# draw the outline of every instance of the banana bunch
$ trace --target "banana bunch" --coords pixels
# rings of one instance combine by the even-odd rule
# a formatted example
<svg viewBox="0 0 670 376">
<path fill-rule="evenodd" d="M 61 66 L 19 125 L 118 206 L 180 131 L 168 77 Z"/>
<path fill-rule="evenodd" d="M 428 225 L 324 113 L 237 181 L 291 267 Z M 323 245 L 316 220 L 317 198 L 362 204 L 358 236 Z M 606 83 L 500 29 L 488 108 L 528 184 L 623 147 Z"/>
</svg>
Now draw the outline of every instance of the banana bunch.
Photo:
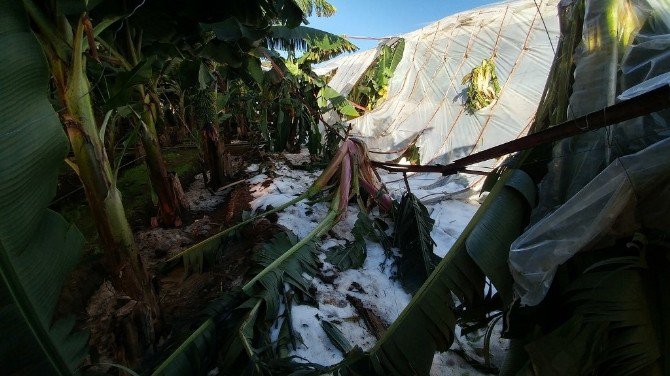
<svg viewBox="0 0 670 376">
<path fill-rule="evenodd" d="M 193 97 L 193 109 L 196 122 L 200 128 L 207 124 L 214 124 L 216 115 L 214 101 L 215 103 L 215 93 L 212 89 L 196 90 L 196 91 Z"/>
<path fill-rule="evenodd" d="M 472 113 L 490 105 L 497 98 L 500 91 L 500 87 L 498 81 L 495 71 L 495 66 L 493 58 L 483 60 L 481 64 L 475 68 L 462 79 L 462 85 L 469 84 L 465 105 Z"/>
</svg>

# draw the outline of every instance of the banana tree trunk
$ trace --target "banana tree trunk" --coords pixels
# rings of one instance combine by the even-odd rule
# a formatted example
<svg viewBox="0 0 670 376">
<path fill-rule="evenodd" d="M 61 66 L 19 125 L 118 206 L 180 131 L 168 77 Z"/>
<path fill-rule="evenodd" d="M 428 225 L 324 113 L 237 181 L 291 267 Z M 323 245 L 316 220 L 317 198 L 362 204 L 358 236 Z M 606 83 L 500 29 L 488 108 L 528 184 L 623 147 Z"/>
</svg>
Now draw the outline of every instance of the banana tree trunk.
<svg viewBox="0 0 670 376">
<path fill-rule="evenodd" d="M 216 96 L 216 89 L 205 89 L 197 91 L 195 102 L 195 120 L 200 127 L 205 164 L 210 173 L 209 185 L 213 189 L 220 188 L 228 177 L 232 176 L 232 168 L 229 155 L 226 150 L 223 136 L 219 130 L 219 126 L 215 100 Z"/>
<path fill-rule="evenodd" d="M 205 162 L 210 173 L 209 186 L 214 189 L 221 187 L 226 180 L 230 175 L 231 166 L 229 156 L 225 148 L 225 144 L 222 140 L 223 138 L 216 124 L 208 123 L 203 126 L 201 132 L 204 148 Z"/>
<path fill-rule="evenodd" d="M 152 345 L 155 341 L 160 314 L 157 297 L 141 258 L 124 211 L 120 193 L 116 187 L 114 175 L 102 142 L 99 136 L 90 96 L 90 85 L 84 71 L 85 63 L 81 49 L 83 33 L 81 21 L 74 36 L 72 60 L 63 100 L 66 110 L 62 117 L 75 157 L 79 176 L 83 184 L 96 227 L 105 253 L 105 262 L 113 284 L 119 295 L 128 297 L 118 301 L 123 304 L 115 316 L 116 337 L 118 342 L 117 360 L 131 366 L 138 365 L 142 350 Z"/>
<path fill-rule="evenodd" d="M 182 225 L 181 216 L 184 211 L 188 209 L 188 205 L 179 180 L 177 176 L 168 172 L 160 149 L 158 138 L 155 126 L 155 105 L 152 103 L 149 95 L 144 95 L 144 90 L 141 90 L 144 100 L 144 110 L 142 114 L 142 121 L 140 125 L 140 130 L 141 140 L 146 153 L 145 158 L 150 177 L 152 187 L 158 198 L 158 212 L 157 216 L 158 224 L 162 226 L 173 227 L 178 227 Z"/>
</svg>

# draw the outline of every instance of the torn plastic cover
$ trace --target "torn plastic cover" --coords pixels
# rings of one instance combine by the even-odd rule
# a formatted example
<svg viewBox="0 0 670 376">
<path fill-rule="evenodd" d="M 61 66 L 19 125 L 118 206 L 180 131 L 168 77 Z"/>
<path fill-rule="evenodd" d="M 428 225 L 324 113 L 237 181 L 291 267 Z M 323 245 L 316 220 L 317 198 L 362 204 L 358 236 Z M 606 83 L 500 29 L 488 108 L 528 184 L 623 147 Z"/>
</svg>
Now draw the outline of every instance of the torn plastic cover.
<svg viewBox="0 0 670 376">
<path fill-rule="evenodd" d="M 314 72 L 320 75 L 326 74 L 335 69 L 339 69 L 328 84 L 331 87 L 346 97 L 362 75 L 373 62 L 377 55 L 377 49 L 370 49 L 344 56 L 339 57 L 329 61 L 325 62 L 314 68 Z"/>
<path fill-rule="evenodd" d="M 670 139 L 665 139 L 637 153 L 619 158 L 556 211 L 535 224 L 512 243 L 509 259 L 509 263 L 515 282 L 515 290 L 521 297 L 521 304 L 535 305 L 541 302 L 549 288 L 557 268 L 579 251 L 611 245 L 614 240 L 631 235 L 641 228 L 666 231 L 670 228 L 670 174 Z"/>
<path fill-rule="evenodd" d="M 534 305 L 541 301 L 549 288 L 556 268 L 580 250 L 593 248 L 597 239 L 624 235 L 612 231 L 612 225 L 625 220 L 618 218 L 631 203 L 624 192 L 626 183 L 614 179 L 622 179 L 635 168 L 642 171 L 663 161 L 654 161 L 663 155 L 650 152 L 637 157 L 632 165 L 624 163 L 627 170 L 617 169 L 618 158 L 636 153 L 670 136 L 670 110 L 665 110 L 580 135 L 558 142 L 554 148 L 552 158 L 548 163 L 548 172 L 540 184 L 539 205 L 532 213 L 530 229 L 511 246 L 510 263 L 515 279 L 515 288 L 523 303 Z M 613 104 L 621 94 L 631 95 L 645 88 L 650 89 L 670 71 L 670 28 L 662 12 L 658 12 L 654 4 L 643 0 L 626 1 L 592 0 L 586 2 L 582 40 L 575 54 L 574 84 L 567 116 L 571 119 Z M 635 190 L 646 189 L 639 179 L 633 182 Z M 609 24 L 611 20 L 617 20 L 616 28 Z M 603 169 L 608 173 L 607 178 L 602 178 Z"/>
</svg>

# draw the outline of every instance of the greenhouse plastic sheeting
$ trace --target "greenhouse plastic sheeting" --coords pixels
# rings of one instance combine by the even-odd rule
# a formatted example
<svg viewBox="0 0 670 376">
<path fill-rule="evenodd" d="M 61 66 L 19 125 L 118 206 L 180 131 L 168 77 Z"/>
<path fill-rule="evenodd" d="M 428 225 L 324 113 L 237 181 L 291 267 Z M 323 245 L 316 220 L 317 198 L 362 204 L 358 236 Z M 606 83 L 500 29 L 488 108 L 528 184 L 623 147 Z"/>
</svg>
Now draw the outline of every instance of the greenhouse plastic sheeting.
<svg viewBox="0 0 670 376">
<path fill-rule="evenodd" d="M 480 150 L 514 139 L 524 134 L 530 126 L 542 94 L 554 55 L 553 46 L 557 45 L 559 30 L 557 14 L 557 0 L 521 0 L 480 8 L 450 16 L 416 31 L 400 36 L 405 39 L 404 54 L 389 84 L 387 99 L 375 109 L 351 121 L 353 128 L 352 134 L 364 140 L 372 151 L 386 153 L 373 155 L 375 159 L 390 160 L 397 158 L 414 142 L 419 149 L 421 163 L 445 163 Z M 488 107 L 470 114 L 464 104 L 467 85 L 461 83 L 463 77 L 484 60 L 493 57 L 501 89 L 498 99 Z M 355 82 L 364 73 L 358 66 L 350 68 L 342 61 L 331 83 L 339 85 L 340 80 Z M 356 70 L 356 75 L 350 74 L 351 69 Z"/>
<path fill-rule="evenodd" d="M 344 96 L 347 96 L 379 54 L 379 48 L 361 51 L 353 54 L 340 57 L 329 61 L 314 69 L 314 72 L 320 75 L 327 74 L 337 69 L 335 74 L 328 83 L 329 86 Z M 332 110 L 324 115 L 324 119 L 328 124 L 333 124 L 339 121 L 339 116 L 336 111 Z"/>
<path fill-rule="evenodd" d="M 509 262 L 515 281 L 515 290 L 521 297 L 521 304 L 535 305 L 541 302 L 549 288 L 558 266 L 569 259 L 580 250 L 609 245 L 615 240 L 632 234 L 641 228 L 664 231 L 670 228 L 670 160 L 670 139 L 665 139 L 637 153 L 617 159 L 560 208 L 534 225 L 512 243 Z"/>
<path fill-rule="evenodd" d="M 530 217 L 533 227 L 513 244 L 509 263 L 515 271 L 516 289 L 524 304 L 538 304 L 549 289 L 555 268 L 578 251 L 592 247 L 590 237 L 607 231 L 614 218 L 604 218 L 620 214 L 615 208 L 594 203 L 587 205 L 585 200 L 598 192 L 592 182 L 594 178 L 603 185 L 606 181 L 599 174 L 617 158 L 635 153 L 670 136 L 670 110 L 666 110 L 593 131 L 558 142 L 553 149 L 553 155 L 547 166 L 548 172 L 540 184 L 539 204 Z M 670 26 L 666 10 L 658 1 L 628 0 L 590 0 L 586 2 L 582 40 L 575 53 L 574 85 L 568 110 L 568 118 L 575 118 L 615 103 L 619 99 L 642 93 L 663 82 L 670 71 Z M 659 163 L 654 158 L 668 159 L 667 146 L 665 155 L 651 153 L 636 157 L 641 168 Z M 588 231 L 572 224 L 578 219 L 565 217 L 566 213 L 577 209 L 581 212 L 579 216 L 589 219 L 582 223 L 590 227 Z M 546 224 L 561 216 L 568 224 L 561 233 Z M 615 29 L 609 23 L 614 18 L 621 23 Z M 538 250 L 528 260 L 522 261 L 522 257 L 529 257 L 531 249 Z M 625 200 L 617 205 L 629 204 Z M 609 17 L 614 13 L 618 14 L 616 18 Z M 630 174 L 632 167 L 625 166 Z"/>
<path fill-rule="evenodd" d="M 348 95 L 351 90 L 366 70 L 373 62 L 377 54 L 377 49 L 371 49 L 340 57 L 329 61 L 314 69 L 314 72 L 319 75 L 323 75 L 329 73 L 334 70 L 338 69 L 336 73 L 328 84 L 334 89 L 344 96 Z"/>
</svg>

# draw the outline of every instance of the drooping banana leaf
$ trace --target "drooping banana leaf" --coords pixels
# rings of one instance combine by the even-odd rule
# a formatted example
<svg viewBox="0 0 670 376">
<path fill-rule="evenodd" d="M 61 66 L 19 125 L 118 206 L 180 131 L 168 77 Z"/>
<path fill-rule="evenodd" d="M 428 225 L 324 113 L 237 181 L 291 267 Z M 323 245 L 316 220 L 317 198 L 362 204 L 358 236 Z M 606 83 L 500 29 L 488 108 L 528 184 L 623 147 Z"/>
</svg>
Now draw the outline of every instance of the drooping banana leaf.
<svg viewBox="0 0 670 376">
<path fill-rule="evenodd" d="M 320 88 L 320 89 L 317 95 L 317 102 L 319 106 L 324 114 L 328 109 L 328 105 L 331 104 L 333 109 L 342 115 L 353 117 L 359 116 L 359 114 L 351 103 L 342 95 L 337 91 L 331 87 L 320 77 L 315 76 L 313 73 L 305 72 L 298 63 L 290 60 L 286 60 L 284 61 L 278 61 L 279 65 L 283 65 L 290 74 L 303 80 L 310 84 Z"/>
<path fill-rule="evenodd" d="M 0 168 L 0 305 L 0 362 L 4 374 L 72 374 L 86 352 L 87 334 L 72 332 L 75 320 L 67 318 L 53 323 L 52 318 L 61 289 L 69 272 L 77 264 L 84 238 L 77 229 L 46 207 L 55 195 L 57 174 L 68 149 L 68 144 L 58 119 L 47 97 L 49 74 L 45 58 L 36 39 L 29 28 L 21 2 L 0 0 L 0 49 L 4 50 L 0 63 Z"/>
<path fill-rule="evenodd" d="M 336 325 L 324 319 L 321 323 L 323 329 L 331 341 L 344 355 L 353 349 L 353 347 Z"/>
<path fill-rule="evenodd" d="M 652 290 L 645 286 L 646 268 L 641 269 L 634 264 L 623 270 L 588 272 L 575 281 L 568 292 L 567 301 L 575 306 L 575 314 L 582 315 L 590 325 L 608 324 L 607 343 L 597 360 L 604 374 L 619 375 L 628 375 L 652 367 L 661 355 L 657 330 L 652 321 L 651 310 L 655 309 L 647 296 Z"/>
<path fill-rule="evenodd" d="M 397 40 L 392 40 L 387 44 L 378 47 L 379 51 L 378 55 L 375 60 L 361 77 L 348 95 L 348 99 L 369 109 L 375 109 L 381 102 L 385 100 L 388 94 L 388 85 L 395 71 L 403 56 L 405 44 L 405 40 L 401 38 Z"/>
<path fill-rule="evenodd" d="M 309 294 L 308 290 L 311 283 L 303 277 L 303 273 L 314 275 L 317 269 L 317 251 L 313 238 L 299 246 L 297 245 L 302 242 L 293 234 L 286 231 L 278 234 L 269 242 L 265 244 L 254 256 L 254 262 L 256 266 L 254 279 L 244 286 L 243 290 L 250 295 L 260 297 L 266 302 L 266 316 L 272 320 L 276 319 L 281 301 L 281 297 L 284 287 L 284 283 L 305 294 Z"/>
<path fill-rule="evenodd" d="M 327 227 L 319 226 L 312 234 L 299 242 L 294 234 L 280 233 L 258 250 L 254 258 L 255 268 L 253 269 L 254 277 L 246 284 L 239 293 L 226 294 L 212 303 L 207 311 L 203 312 L 204 322 L 155 370 L 154 375 L 172 375 L 207 372 L 214 367 L 213 358 L 219 349 L 223 356 L 219 368 L 223 372 L 243 364 L 259 373 L 261 355 L 257 348 L 270 347 L 268 343 L 254 344 L 254 328 L 277 320 L 283 297 L 284 283 L 304 293 L 308 293 L 309 283 L 304 277 L 303 273 L 315 274 L 317 258 L 315 246 L 311 239 Z M 266 304 L 262 321 L 257 317 L 262 304 Z M 336 217 L 337 211 L 326 219 L 331 222 Z"/>
<path fill-rule="evenodd" d="M 358 47 L 345 38 L 331 33 L 305 26 L 300 26 L 296 28 L 289 28 L 282 26 L 272 26 L 270 29 L 270 36 L 266 41 L 268 48 L 284 50 L 293 53 L 297 51 L 305 51 L 300 60 L 315 62 L 321 62 L 332 58 L 342 53 L 357 51 Z"/>
<path fill-rule="evenodd" d="M 326 260 L 342 272 L 349 269 L 354 269 L 362 267 L 367 255 L 367 248 L 364 239 L 358 238 L 352 241 L 347 244 L 334 247 L 328 251 Z"/>
<path fill-rule="evenodd" d="M 202 322 L 196 329 L 171 352 L 169 356 L 156 367 L 152 374 L 153 376 L 165 375 L 203 374 L 214 368 L 218 350 L 227 344 L 221 339 L 236 327 L 236 323 L 244 313 L 236 309 L 244 300 L 241 294 L 233 292 L 224 294 L 211 302 L 202 313 Z"/>
<path fill-rule="evenodd" d="M 592 374 L 596 368 L 595 360 L 593 354 L 602 351 L 602 344 L 606 333 L 607 323 L 600 323 L 593 325 L 585 325 L 582 315 L 575 315 L 567 322 L 551 333 L 529 344 L 525 348 L 531 358 L 538 373 L 542 375 L 563 375 L 568 374 L 575 375 Z"/>
<path fill-rule="evenodd" d="M 322 108 L 326 108 L 328 102 L 333 105 L 333 108 L 343 115 L 353 117 L 357 117 L 360 115 L 347 99 L 334 89 L 327 85 L 322 87 L 318 94 L 319 103 Z"/>
<path fill-rule="evenodd" d="M 165 264 L 168 266 L 182 257 L 186 271 L 202 271 L 203 269 L 205 260 L 210 260 L 226 246 L 229 237 L 233 235 L 237 230 L 257 219 L 279 212 L 296 203 L 304 199 L 314 195 L 313 190 L 309 190 L 286 203 L 277 207 L 266 211 L 262 213 L 245 219 L 241 222 L 210 237 L 188 248 L 167 260 Z"/>
<path fill-rule="evenodd" d="M 434 220 L 430 216 L 427 209 L 413 193 L 407 192 L 403 196 L 396 212 L 394 243 L 400 250 L 402 254 L 398 269 L 403 286 L 410 292 L 415 292 L 435 268 L 440 259 L 433 252 L 435 244 L 430 234 L 434 224 Z"/>
</svg>

